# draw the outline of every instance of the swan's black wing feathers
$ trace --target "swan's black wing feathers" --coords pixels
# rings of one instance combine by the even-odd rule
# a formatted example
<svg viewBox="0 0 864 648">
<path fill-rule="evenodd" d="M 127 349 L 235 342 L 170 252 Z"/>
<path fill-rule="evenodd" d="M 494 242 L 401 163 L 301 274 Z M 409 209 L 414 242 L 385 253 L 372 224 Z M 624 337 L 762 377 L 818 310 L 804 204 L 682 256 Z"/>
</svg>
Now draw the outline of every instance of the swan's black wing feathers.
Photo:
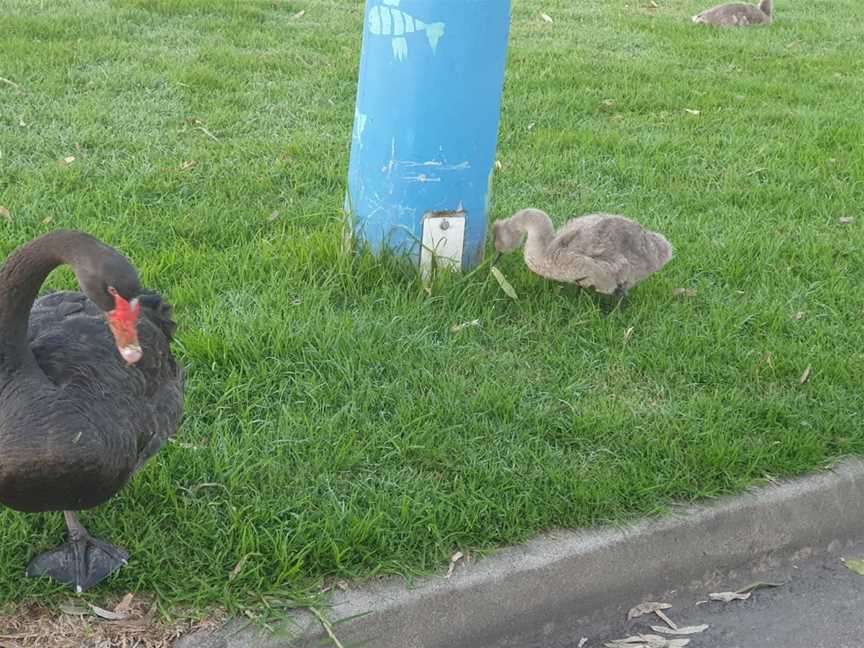
<svg viewBox="0 0 864 648">
<path fill-rule="evenodd" d="M 31 313 L 29 331 L 31 348 L 41 369 L 61 389 L 68 392 L 70 398 L 89 402 L 96 416 L 109 416 L 116 421 L 116 434 L 128 436 L 117 447 L 134 448 L 135 455 L 124 458 L 131 474 L 159 449 L 176 432 L 182 413 L 184 373 L 171 354 L 170 341 L 175 328 L 170 306 L 153 292 L 141 296 L 142 310 L 137 328 L 143 352 L 142 360 L 129 366 L 120 356 L 101 310 L 80 292 L 58 292 L 44 296 L 35 303 Z"/>
</svg>

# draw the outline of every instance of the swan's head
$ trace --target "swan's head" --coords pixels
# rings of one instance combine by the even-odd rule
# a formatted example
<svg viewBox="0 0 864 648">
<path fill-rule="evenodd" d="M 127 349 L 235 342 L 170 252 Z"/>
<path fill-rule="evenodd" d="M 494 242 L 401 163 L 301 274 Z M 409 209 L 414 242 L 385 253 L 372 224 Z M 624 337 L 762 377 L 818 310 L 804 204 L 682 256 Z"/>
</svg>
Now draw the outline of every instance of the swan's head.
<svg viewBox="0 0 864 648">
<path fill-rule="evenodd" d="M 127 363 L 132 364 L 139 361 L 143 355 L 138 336 L 137 325 L 141 309 L 139 298 L 143 292 L 137 273 L 128 260 L 114 249 L 91 237 L 85 236 L 82 250 L 71 250 L 69 254 L 76 260 L 73 266 L 75 274 L 82 292 L 104 313 L 108 325 L 114 337 L 117 350 Z"/>
<path fill-rule="evenodd" d="M 521 244 L 524 232 L 521 228 L 515 226 L 509 219 L 496 221 L 493 225 L 493 238 L 495 250 L 500 254 L 510 252 L 515 249 Z"/>
<path fill-rule="evenodd" d="M 128 300 L 121 295 L 115 287 L 109 286 L 107 291 L 114 301 L 114 308 L 106 313 L 107 322 L 114 336 L 118 351 L 127 363 L 133 364 L 142 358 L 142 349 L 139 342 L 137 331 L 137 324 L 140 313 L 141 306 L 137 297 Z"/>
</svg>

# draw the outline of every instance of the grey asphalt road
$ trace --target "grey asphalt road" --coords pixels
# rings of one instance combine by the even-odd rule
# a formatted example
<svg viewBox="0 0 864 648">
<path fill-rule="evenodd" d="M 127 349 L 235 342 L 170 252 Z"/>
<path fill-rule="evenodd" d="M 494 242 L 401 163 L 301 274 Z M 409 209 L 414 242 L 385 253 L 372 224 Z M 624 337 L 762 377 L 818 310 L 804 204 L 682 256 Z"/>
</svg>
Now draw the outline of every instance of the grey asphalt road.
<svg viewBox="0 0 864 648">
<path fill-rule="evenodd" d="M 757 575 L 753 580 L 784 582 L 781 587 L 756 590 L 747 601 L 696 603 L 707 598 L 709 591 L 735 590 L 753 581 L 720 584 L 702 593 L 687 592 L 679 596 L 671 595 L 664 600 L 674 606 L 665 612 L 679 626 L 706 624 L 710 626 L 704 633 L 690 636 L 691 641 L 686 648 L 864 648 L 864 577 L 854 573 L 840 561 L 840 557 L 864 557 L 864 541 L 858 547 L 827 556 L 794 563 Z M 562 646 L 578 648 L 583 635 L 587 639 L 582 648 L 601 648 L 605 642 L 641 633 L 654 633 L 648 625 L 664 625 L 655 615 L 632 620 L 610 619 L 585 631 Z M 553 648 L 560 648 L 563 644 L 557 643 Z"/>
</svg>

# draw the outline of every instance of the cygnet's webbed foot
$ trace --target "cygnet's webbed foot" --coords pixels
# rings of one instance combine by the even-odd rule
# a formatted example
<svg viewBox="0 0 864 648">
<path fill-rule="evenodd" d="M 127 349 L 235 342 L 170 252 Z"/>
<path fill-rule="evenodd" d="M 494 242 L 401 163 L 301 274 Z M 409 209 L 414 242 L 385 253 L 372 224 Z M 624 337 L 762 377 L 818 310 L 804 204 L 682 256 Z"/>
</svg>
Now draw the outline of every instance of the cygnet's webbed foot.
<svg viewBox="0 0 864 648">
<path fill-rule="evenodd" d="M 627 306 L 628 300 L 628 289 L 620 285 L 619 285 L 611 295 L 600 295 L 600 304 L 601 310 L 604 316 L 607 316 L 617 309 L 622 310 Z"/>
<path fill-rule="evenodd" d="M 69 542 L 56 549 L 36 556 L 27 567 L 26 575 L 32 578 L 47 576 L 58 582 L 71 585 L 78 592 L 83 592 L 97 585 L 127 563 L 129 556 L 128 552 L 90 535 L 71 512 L 65 512 L 66 520 L 69 531 Z"/>
</svg>

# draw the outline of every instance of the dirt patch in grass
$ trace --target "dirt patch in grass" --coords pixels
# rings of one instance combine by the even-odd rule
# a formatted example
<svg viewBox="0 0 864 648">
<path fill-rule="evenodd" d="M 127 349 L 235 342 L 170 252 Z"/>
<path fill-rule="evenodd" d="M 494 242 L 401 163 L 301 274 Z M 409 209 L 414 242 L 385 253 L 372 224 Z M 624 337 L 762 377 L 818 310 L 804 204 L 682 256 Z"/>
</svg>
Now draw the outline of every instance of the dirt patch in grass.
<svg viewBox="0 0 864 648">
<path fill-rule="evenodd" d="M 167 619 L 160 614 L 151 597 L 132 598 L 128 595 L 110 607 L 95 609 L 83 601 L 71 601 L 56 608 L 36 604 L 0 613 L 0 648 L 169 648 L 179 637 L 200 630 L 216 629 L 226 617 L 223 613 L 217 612 L 206 617 L 183 617 L 182 613 Z"/>
</svg>

